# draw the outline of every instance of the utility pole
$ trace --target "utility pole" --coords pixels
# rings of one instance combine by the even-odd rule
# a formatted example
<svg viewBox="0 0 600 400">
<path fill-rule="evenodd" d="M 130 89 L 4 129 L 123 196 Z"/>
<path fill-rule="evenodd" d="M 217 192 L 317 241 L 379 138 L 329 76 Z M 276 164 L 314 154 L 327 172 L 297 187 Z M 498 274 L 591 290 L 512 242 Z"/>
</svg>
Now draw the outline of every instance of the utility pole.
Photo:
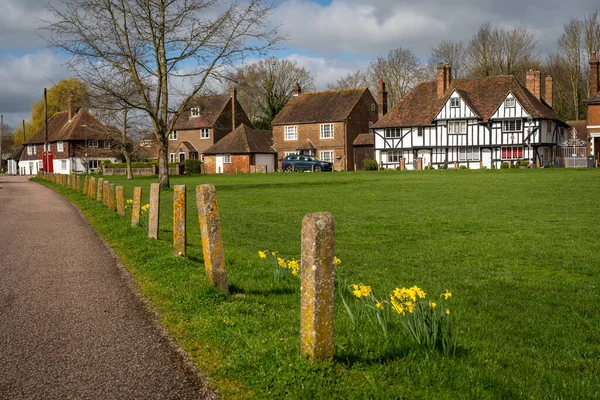
<svg viewBox="0 0 600 400">
<path fill-rule="evenodd" d="M 23 141 L 24 143 L 26 139 L 25 126 L 25 121 L 23 118 L 22 122 L 23 132 Z"/>
<path fill-rule="evenodd" d="M 45 167 L 45 176 L 47 176 L 49 169 L 49 157 L 48 152 L 49 154 L 48 137 L 48 125 L 47 104 L 47 91 L 45 87 L 44 90 L 44 109 L 45 131 Z"/>
</svg>

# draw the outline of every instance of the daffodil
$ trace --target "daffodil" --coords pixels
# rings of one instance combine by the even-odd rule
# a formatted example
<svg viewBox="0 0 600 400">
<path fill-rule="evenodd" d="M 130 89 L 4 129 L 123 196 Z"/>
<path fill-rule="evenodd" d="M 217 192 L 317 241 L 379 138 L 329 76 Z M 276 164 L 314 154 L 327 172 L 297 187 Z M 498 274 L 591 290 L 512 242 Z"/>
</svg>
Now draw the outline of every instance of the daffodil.
<svg viewBox="0 0 600 400">
<path fill-rule="evenodd" d="M 380 309 L 383 309 L 384 308 L 381 302 L 380 301 L 376 301 L 376 307 Z"/>
<path fill-rule="evenodd" d="M 435 302 L 431 302 L 430 304 L 432 309 L 435 309 L 437 305 Z"/>
<path fill-rule="evenodd" d="M 445 291 L 447 292 L 442 295 L 444 298 L 446 300 L 451 297 L 452 297 L 452 293 L 447 290 Z"/>
<path fill-rule="evenodd" d="M 278 265 L 284 268 L 288 267 L 287 266 L 287 264 L 285 260 L 286 259 L 284 259 L 280 257 L 277 258 L 278 264 Z"/>
<path fill-rule="evenodd" d="M 297 276 L 300 266 L 297 260 L 292 259 L 292 260 L 288 262 L 287 266 L 291 271 L 294 276 Z"/>
<path fill-rule="evenodd" d="M 258 251 L 258 254 L 261 259 L 265 259 L 267 258 L 267 254 L 266 251 Z"/>
<path fill-rule="evenodd" d="M 450 315 L 450 310 L 449 309 L 445 309 L 447 310 L 445 311 L 447 315 Z"/>
<path fill-rule="evenodd" d="M 334 265 L 341 265 L 342 262 L 341 261 L 337 256 L 334 256 Z"/>
</svg>

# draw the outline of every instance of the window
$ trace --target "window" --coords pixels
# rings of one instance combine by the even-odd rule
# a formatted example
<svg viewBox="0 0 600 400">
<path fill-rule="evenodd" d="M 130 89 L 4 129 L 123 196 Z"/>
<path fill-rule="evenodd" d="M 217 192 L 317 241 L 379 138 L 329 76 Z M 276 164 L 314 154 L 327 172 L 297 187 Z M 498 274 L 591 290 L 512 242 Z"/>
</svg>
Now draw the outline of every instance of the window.
<svg viewBox="0 0 600 400">
<path fill-rule="evenodd" d="M 321 124 L 320 127 L 320 138 L 323 139 L 327 139 L 334 138 L 334 129 L 333 124 Z"/>
<path fill-rule="evenodd" d="M 371 110 L 373 113 L 376 109 L 375 103 L 372 103 L 371 106 Z"/>
<path fill-rule="evenodd" d="M 286 151 L 285 154 L 285 156 L 292 155 L 296 155 L 297 153 L 298 152 L 290 151 Z"/>
<path fill-rule="evenodd" d="M 463 147 L 459 148 L 459 161 L 479 161 L 480 157 L 479 156 L 479 149 L 476 147 Z"/>
<path fill-rule="evenodd" d="M 387 151 L 387 162 L 390 163 L 399 163 L 401 158 L 402 158 L 402 152 L 400 151 Z"/>
<path fill-rule="evenodd" d="M 522 131 L 522 120 L 506 120 L 504 121 L 503 122 L 503 131 L 506 132 L 511 132 Z"/>
<path fill-rule="evenodd" d="M 111 144 L 110 141 L 106 141 L 106 139 L 103 144 L 104 145 L 104 149 L 109 149 L 111 148 Z"/>
<path fill-rule="evenodd" d="M 417 129 L 418 135 L 418 137 L 422 137 L 423 135 L 423 127 L 418 127 Z"/>
<path fill-rule="evenodd" d="M 89 140 L 88 143 L 88 147 L 91 148 L 98 148 L 98 141 L 94 140 Z"/>
<path fill-rule="evenodd" d="M 88 168 L 94 170 L 99 168 L 100 166 L 100 161 L 98 160 L 89 160 L 88 163 Z"/>
<path fill-rule="evenodd" d="M 210 137 L 209 129 L 207 128 L 202 128 L 204 129 L 200 129 L 200 139 L 209 139 Z"/>
<path fill-rule="evenodd" d="M 223 156 L 223 160 L 224 164 L 231 164 L 231 154 L 226 154 Z"/>
<path fill-rule="evenodd" d="M 508 108 L 512 108 L 516 107 L 516 102 L 514 98 L 507 98 L 505 101 L 505 107 Z"/>
<path fill-rule="evenodd" d="M 297 130 L 297 126 L 285 126 L 284 129 L 284 140 L 296 140 L 298 139 Z"/>
<path fill-rule="evenodd" d="M 177 131 L 171 131 L 169 135 L 169 140 L 176 140 L 178 139 L 178 135 Z"/>
<path fill-rule="evenodd" d="M 467 125 L 466 121 L 448 121 L 448 133 L 451 134 L 466 134 L 467 129 Z"/>
<path fill-rule="evenodd" d="M 27 148 L 27 153 L 28 155 L 32 155 L 33 153 L 33 147 L 32 145 L 28 145 Z"/>
<path fill-rule="evenodd" d="M 169 157 L 170 163 L 175 163 L 177 159 L 176 158 L 176 153 L 170 153 L 170 159 Z"/>
<path fill-rule="evenodd" d="M 371 121 L 370 122 L 369 120 L 368 125 L 370 129 L 373 125 L 373 122 Z"/>
<path fill-rule="evenodd" d="M 519 159 L 523 157 L 523 147 L 517 146 L 509 146 L 507 147 L 502 147 L 501 149 L 502 155 L 502 159 Z"/>
<path fill-rule="evenodd" d="M 67 160 L 63 159 L 62 161 L 61 159 L 61 170 L 66 170 L 67 168 Z"/>
<path fill-rule="evenodd" d="M 191 108 L 191 117 L 199 117 L 200 115 L 200 108 Z"/>
<path fill-rule="evenodd" d="M 320 151 L 320 159 L 321 161 L 332 162 L 334 161 L 334 152 L 332 151 Z"/>
<path fill-rule="evenodd" d="M 451 98 L 450 101 L 450 107 L 455 108 L 460 107 L 460 98 Z"/>
<path fill-rule="evenodd" d="M 64 152 L 64 142 L 60 141 L 58 142 L 57 143 L 57 152 Z"/>
<path fill-rule="evenodd" d="M 401 128 L 386 128 L 385 131 L 385 137 L 388 138 L 399 138 L 402 136 L 402 132 Z"/>
</svg>

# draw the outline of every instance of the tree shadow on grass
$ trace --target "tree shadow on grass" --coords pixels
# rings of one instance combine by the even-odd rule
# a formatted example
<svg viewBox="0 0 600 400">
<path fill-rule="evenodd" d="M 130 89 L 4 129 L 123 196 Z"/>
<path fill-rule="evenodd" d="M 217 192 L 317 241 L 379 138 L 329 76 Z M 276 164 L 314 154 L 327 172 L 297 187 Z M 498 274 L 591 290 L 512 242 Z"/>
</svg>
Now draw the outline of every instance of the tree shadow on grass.
<svg viewBox="0 0 600 400">
<path fill-rule="evenodd" d="M 276 295 L 286 295 L 295 293 L 297 289 L 290 287 L 273 287 L 262 289 L 256 289 L 246 290 L 240 286 L 235 284 L 229 284 L 229 291 L 231 295 L 240 294 L 259 295 L 263 296 Z"/>
</svg>

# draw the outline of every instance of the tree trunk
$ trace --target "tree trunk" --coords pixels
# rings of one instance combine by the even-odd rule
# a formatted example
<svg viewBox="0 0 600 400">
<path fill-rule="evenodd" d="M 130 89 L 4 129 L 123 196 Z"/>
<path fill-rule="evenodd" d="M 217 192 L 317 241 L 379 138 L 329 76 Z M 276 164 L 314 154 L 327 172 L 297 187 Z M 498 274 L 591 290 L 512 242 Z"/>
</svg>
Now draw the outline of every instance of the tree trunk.
<svg viewBox="0 0 600 400">
<path fill-rule="evenodd" d="M 159 185 L 160 189 L 165 189 L 170 187 L 168 165 L 168 137 L 165 135 L 157 135 L 157 142 L 159 153 Z"/>
<path fill-rule="evenodd" d="M 132 164 L 131 158 L 131 154 L 127 151 L 123 151 L 123 154 L 126 161 L 127 179 L 129 180 L 133 179 Z"/>
</svg>

